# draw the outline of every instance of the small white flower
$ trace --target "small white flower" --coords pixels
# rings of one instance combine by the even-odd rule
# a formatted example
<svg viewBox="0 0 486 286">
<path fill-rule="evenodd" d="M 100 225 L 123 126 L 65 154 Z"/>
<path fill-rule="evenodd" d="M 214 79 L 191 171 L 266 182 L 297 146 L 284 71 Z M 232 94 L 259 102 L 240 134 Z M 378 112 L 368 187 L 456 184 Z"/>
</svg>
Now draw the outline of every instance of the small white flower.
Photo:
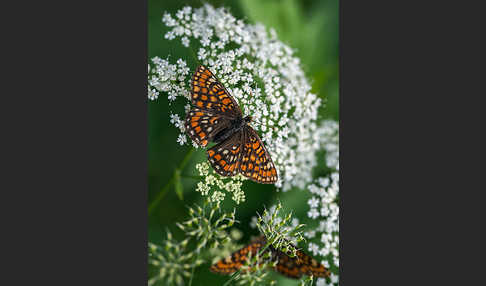
<svg viewBox="0 0 486 286">
<path fill-rule="evenodd" d="M 332 283 L 335 284 L 337 284 L 339 281 L 339 277 L 336 275 L 332 273 L 330 278 Z"/>
<path fill-rule="evenodd" d="M 329 178 L 325 177 L 327 178 L 319 178 L 318 181 L 321 187 L 326 188 L 329 184 Z"/>
<path fill-rule="evenodd" d="M 180 145 L 184 145 L 186 143 L 186 139 L 187 140 L 185 135 L 184 134 L 180 134 L 177 140 L 177 141 Z"/>
<path fill-rule="evenodd" d="M 312 197 L 312 198 L 308 200 L 308 203 L 311 208 L 317 208 L 319 204 L 319 200 L 315 197 Z"/>
<path fill-rule="evenodd" d="M 224 200 L 225 195 L 224 193 L 219 191 L 215 191 L 211 197 L 211 201 L 215 203 L 219 203 Z"/>
<path fill-rule="evenodd" d="M 182 43 L 185 47 L 189 47 L 190 42 L 188 38 L 187 37 L 183 37 L 182 39 Z"/>
<path fill-rule="evenodd" d="M 207 55 L 207 53 L 205 49 L 201 48 L 200 48 L 198 52 L 198 58 L 199 60 L 203 60 L 206 59 Z"/>
<path fill-rule="evenodd" d="M 170 92 L 169 91 L 168 96 L 169 101 L 174 101 L 176 98 L 176 94 L 174 92 Z"/>
<path fill-rule="evenodd" d="M 326 205 L 323 205 L 320 212 L 321 216 L 324 217 L 328 216 L 330 212 L 329 209 L 330 208 Z"/>
<path fill-rule="evenodd" d="M 196 168 L 198 171 L 200 176 L 207 176 L 209 173 L 209 164 L 207 162 L 204 162 L 196 164 Z"/>
<path fill-rule="evenodd" d="M 305 236 L 310 239 L 314 238 L 316 234 L 317 233 L 313 230 L 309 230 L 309 231 L 305 233 Z"/>
<path fill-rule="evenodd" d="M 326 286 L 327 284 L 326 285 L 326 280 L 323 278 L 318 278 L 316 282 L 316 286 Z"/>
<path fill-rule="evenodd" d="M 204 182 L 199 182 L 197 185 L 196 191 L 200 192 L 203 196 L 204 196 L 208 195 L 210 188 L 208 185 L 203 183 Z"/>
<path fill-rule="evenodd" d="M 314 208 L 313 208 L 308 212 L 308 216 L 313 219 L 317 218 L 319 216 L 319 212 Z"/>
<path fill-rule="evenodd" d="M 310 244 L 309 242 L 308 249 L 309 251 L 313 253 L 313 255 L 317 255 L 317 254 L 319 251 L 319 247 L 315 244 L 311 242 Z"/>
</svg>

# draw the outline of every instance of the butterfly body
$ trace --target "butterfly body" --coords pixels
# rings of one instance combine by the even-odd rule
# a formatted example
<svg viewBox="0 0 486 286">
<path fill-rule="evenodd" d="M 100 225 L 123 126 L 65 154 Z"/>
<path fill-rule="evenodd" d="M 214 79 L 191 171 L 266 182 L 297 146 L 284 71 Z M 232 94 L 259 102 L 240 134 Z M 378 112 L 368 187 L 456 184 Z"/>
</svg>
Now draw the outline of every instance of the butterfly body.
<svg viewBox="0 0 486 286">
<path fill-rule="evenodd" d="M 212 139 L 213 142 L 218 143 L 222 142 L 230 137 L 234 134 L 241 131 L 241 129 L 242 129 L 251 122 L 251 116 L 244 117 L 246 118 L 239 117 L 234 120 L 232 120 L 230 124 L 231 124 L 229 128 L 224 129 L 215 135 Z"/>
<path fill-rule="evenodd" d="M 250 125 L 252 117 L 248 116 L 244 117 L 236 101 L 211 72 L 203 66 L 199 66 L 193 75 L 191 101 L 193 107 L 187 115 L 185 125 L 188 134 L 195 143 L 206 148 L 209 142 L 218 143 L 207 150 L 208 159 L 216 172 L 223 176 L 233 176 L 239 173 L 258 183 L 275 183 L 278 177 L 275 166 L 257 133 Z"/>
</svg>

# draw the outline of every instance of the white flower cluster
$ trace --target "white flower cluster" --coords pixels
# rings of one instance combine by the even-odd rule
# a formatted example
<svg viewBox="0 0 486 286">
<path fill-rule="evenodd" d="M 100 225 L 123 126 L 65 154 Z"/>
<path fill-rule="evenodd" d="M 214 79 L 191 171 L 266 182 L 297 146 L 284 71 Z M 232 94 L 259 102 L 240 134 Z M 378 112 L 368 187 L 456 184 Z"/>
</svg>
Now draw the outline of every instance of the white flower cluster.
<svg viewBox="0 0 486 286">
<path fill-rule="evenodd" d="M 334 170 L 339 171 L 339 122 L 332 120 L 324 120 L 314 134 L 314 139 L 317 144 L 326 151 L 326 155 L 325 155 L 327 167 Z"/>
<path fill-rule="evenodd" d="M 167 93 L 169 101 L 174 101 L 178 95 L 189 97 L 189 89 L 187 89 L 186 80 L 189 75 L 190 71 L 185 61 L 181 59 L 177 60 L 177 64 L 170 64 L 168 60 L 157 57 L 152 58 L 153 68 L 149 68 L 149 73 L 150 75 L 148 85 L 148 95 L 149 99 L 154 100 L 158 98 L 160 92 Z"/>
<path fill-rule="evenodd" d="M 220 190 L 224 190 L 232 194 L 232 199 L 238 204 L 245 201 L 245 194 L 241 188 L 244 180 L 246 180 L 246 178 L 239 174 L 237 176 L 230 178 L 223 177 L 213 171 L 210 167 L 208 162 L 204 162 L 196 164 L 196 168 L 204 180 L 197 183 L 196 191 L 200 192 L 204 196 L 208 196 L 210 191 L 212 187 L 217 187 L 219 190 L 213 191 L 210 197 L 211 201 L 219 205 L 221 201 L 223 201 L 225 197 L 225 193 L 221 192 Z"/>
<path fill-rule="evenodd" d="M 320 238 L 320 243 L 309 243 L 308 250 L 314 255 L 319 255 L 324 258 L 323 265 L 328 268 L 332 269 L 339 268 L 339 207 L 338 203 L 339 189 L 339 173 L 337 172 L 339 168 L 339 136 L 338 123 L 334 121 L 324 121 L 317 133 L 321 136 L 319 140 L 326 153 L 326 166 L 334 171 L 328 176 L 317 179 L 315 183 L 310 185 L 308 189 L 313 196 L 307 201 L 310 208 L 307 214 L 310 218 L 318 220 L 319 224 L 318 227 L 305 233 L 305 236 L 310 239 L 315 238 Z M 330 279 L 330 285 L 337 285 L 339 281 L 339 273 L 332 273 Z M 328 285 L 325 279 L 318 279 L 316 285 L 322 286 Z"/>
<path fill-rule="evenodd" d="M 339 173 L 331 173 L 330 177 L 320 178 L 317 183 L 309 186 L 309 190 L 314 196 L 307 201 L 310 208 L 307 214 L 310 218 L 319 220 L 319 226 L 311 231 L 306 232 L 306 236 L 309 238 L 313 238 L 320 235 L 322 244 L 321 247 L 313 243 L 309 243 L 309 251 L 316 255 L 326 256 L 331 253 L 334 257 L 333 262 L 337 267 L 339 264 L 339 208 L 337 201 L 337 197 L 339 192 Z"/>
<path fill-rule="evenodd" d="M 244 114 L 253 116 L 255 122 L 254 127 L 260 135 L 276 166 L 280 178 L 275 185 L 285 191 L 295 186 L 303 189 L 311 180 L 311 170 L 316 164 L 315 153 L 319 146 L 316 136 L 317 127 L 316 123 L 317 111 L 322 101 L 310 92 L 311 87 L 304 74 L 298 58 L 294 57 L 292 49 L 278 40 L 274 30 L 268 31 L 261 24 L 251 25 L 235 18 L 223 8 L 217 9 L 206 3 L 203 7 L 196 9 L 186 7 L 176 13 L 175 17 L 165 13 L 162 20 L 170 30 L 164 35 L 167 40 L 179 39 L 184 46 L 197 48 L 197 60 L 212 71 L 238 102 Z M 179 59 L 175 65 L 166 60 L 155 58 L 152 60 L 154 67 L 149 69 L 149 86 L 148 97 L 153 101 L 162 93 L 166 93 L 171 102 L 179 96 L 189 98 L 190 82 L 191 74 L 185 60 Z M 182 145 L 191 140 L 186 140 L 180 117 L 173 114 L 171 118 L 173 124 L 182 131 L 176 142 Z M 191 107 L 187 104 L 186 111 Z"/>
</svg>

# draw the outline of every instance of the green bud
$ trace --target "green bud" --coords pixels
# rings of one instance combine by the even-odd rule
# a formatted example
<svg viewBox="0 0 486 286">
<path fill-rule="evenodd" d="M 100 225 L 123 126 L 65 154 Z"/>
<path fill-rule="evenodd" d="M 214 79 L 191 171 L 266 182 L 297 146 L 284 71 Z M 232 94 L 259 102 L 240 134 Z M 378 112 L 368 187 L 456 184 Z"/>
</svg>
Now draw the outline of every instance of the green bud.
<svg viewBox="0 0 486 286">
<path fill-rule="evenodd" d="M 176 279 L 176 284 L 181 285 L 183 283 L 183 279 L 182 276 L 178 275 L 177 274 L 175 281 Z"/>
<path fill-rule="evenodd" d="M 178 227 L 183 231 L 185 231 L 185 227 L 181 224 L 177 222 L 176 225 Z"/>
<path fill-rule="evenodd" d="M 292 212 L 288 213 L 288 214 L 285 219 L 287 221 L 289 221 L 290 220 L 292 216 Z"/>
<path fill-rule="evenodd" d="M 271 253 L 267 251 L 266 251 L 263 256 L 264 259 L 267 259 L 271 257 Z"/>
<path fill-rule="evenodd" d="M 231 241 L 230 237 L 225 237 L 224 239 L 223 237 L 222 243 L 225 244 L 229 243 Z"/>
</svg>

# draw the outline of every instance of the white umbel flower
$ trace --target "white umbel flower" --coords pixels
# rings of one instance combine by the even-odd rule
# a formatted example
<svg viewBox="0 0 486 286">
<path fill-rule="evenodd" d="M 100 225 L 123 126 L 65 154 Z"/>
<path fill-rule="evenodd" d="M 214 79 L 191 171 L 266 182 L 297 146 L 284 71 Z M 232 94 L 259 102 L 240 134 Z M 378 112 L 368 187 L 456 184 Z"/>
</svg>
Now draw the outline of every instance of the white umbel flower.
<svg viewBox="0 0 486 286">
<path fill-rule="evenodd" d="M 309 243 L 309 250 L 315 255 L 320 255 L 323 259 L 326 267 L 332 266 L 330 270 L 339 268 L 339 207 L 338 203 L 339 189 L 339 132 L 338 123 L 330 120 L 322 122 L 315 135 L 318 143 L 326 153 L 326 166 L 333 171 L 327 176 L 319 178 L 306 189 L 314 196 L 308 201 L 309 209 L 307 216 L 320 222 L 317 228 L 304 234 L 309 239 L 317 237 L 316 243 Z M 339 285 L 339 273 L 332 273 L 330 279 L 327 281 L 321 278 L 317 280 L 316 285 Z"/>
<path fill-rule="evenodd" d="M 224 8 L 216 8 L 206 3 L 203 7 L 196 9 L 186 7 L 178 11 L 175 16 L 164 14 L 162 21 L 170 30 L 164 35 L 167 40 L 179 39 L 183 46 L 191 48 L 199 61 L 214 73 L 237 101 L 245 115 L 251 115 L 254 119 L 253 127 L 260 135 L 277 168 L 279 179 L 275 185 L 285 191 L 295 187 L 304 188 L 311 180 L 311 171 L 316 164 L 315 153 L 319 147 L 318 140 L 315 135 L 317 128 L 317 111 L 322 101 L 314 94 L 310 92 L 311 87 L 302 69 L 299 59 L 294 56 L 292 49 L 277 39 L 275 31 L 267 29 L 260 24 L 250 25 L 234 17 Z M 185 60 L 179 59 L 174 63 L 157 57 L 152 59 L 152 67 L 149 72 L 148 98 L 154 100 L 163 95 L 168 97 L 169 103 L 183 96 L 189 101 L 190 81 L 195 66 L 189 69 Z M 186 114 L 180 114 L 180 118 L 184 118 Z"/>
</svg>

